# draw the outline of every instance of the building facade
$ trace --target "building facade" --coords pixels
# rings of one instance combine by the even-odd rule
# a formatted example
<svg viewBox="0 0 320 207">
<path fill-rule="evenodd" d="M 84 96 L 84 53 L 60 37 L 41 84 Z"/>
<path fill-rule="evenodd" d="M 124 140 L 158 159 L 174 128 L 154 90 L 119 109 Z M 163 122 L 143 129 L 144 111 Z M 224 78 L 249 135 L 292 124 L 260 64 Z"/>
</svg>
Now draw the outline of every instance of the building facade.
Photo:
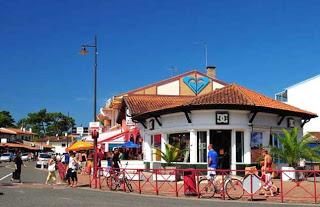
<svg viewBox="0 0 320 207">
<path fill-rule="evenodd" d="M 320 115 L 320 98 L 319 94 L 320 82 L 320 74 L 311 78 L 296 84 L 287 88 L 281 92 L 280 92 L 275 95 L 275 99 L 283 102 L 300 108 Z M 304 134 L 311 132 L 320 132 L 320 117 L 313 119 L 309 122 L 304 125 Z"/>
</svg>

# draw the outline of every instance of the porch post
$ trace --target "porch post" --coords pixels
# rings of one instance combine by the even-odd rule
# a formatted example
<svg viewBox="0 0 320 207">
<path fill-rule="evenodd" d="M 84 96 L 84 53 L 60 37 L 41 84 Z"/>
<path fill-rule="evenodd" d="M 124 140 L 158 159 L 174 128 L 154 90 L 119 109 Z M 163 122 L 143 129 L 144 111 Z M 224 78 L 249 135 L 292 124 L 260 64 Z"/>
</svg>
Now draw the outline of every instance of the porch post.
<svg viewBox="0 0 320 207">
<path fill-rule="evenodd" d="M 248 129 L 244 131 L 244 163 L 249 164 L 251 164 L 251 150 L 250 146 L 251 138 L 251 129 Z"/>
<path fill-rule="evenodd" d="M 198 155 L 197 150 L 197 130 L 196 132 L 193 128 L 190 132 L 190 163 L 192 164 L 196 164 L 197 162 L 197 153 Z"/>
<path fill-rule="evenodd" d="M 161 134 L 161 151 L 164 152 L 166 151 L 165 145 L 168 143 L 169 143 L 168 136 L 167 134 Z M 161 162 L 166 162 L 162 159 L 161 157 Z"/>
</svg>

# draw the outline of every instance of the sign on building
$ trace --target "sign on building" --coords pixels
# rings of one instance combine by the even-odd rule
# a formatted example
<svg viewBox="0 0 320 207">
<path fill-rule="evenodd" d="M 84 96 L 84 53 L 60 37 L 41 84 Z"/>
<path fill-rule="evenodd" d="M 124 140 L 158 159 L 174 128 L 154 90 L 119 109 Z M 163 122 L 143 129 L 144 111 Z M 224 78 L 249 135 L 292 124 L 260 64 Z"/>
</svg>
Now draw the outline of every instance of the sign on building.
<svg viewBox="0 0 320 207">
<path fill-rule="evenodd" d="M 126 110 L 126 125 L 129 126 L 134 125 L 134 123 L 132 119 L 132 117 L 128 108 Z"/>
<path fill-rule="evenodd" d="M 82 127 L 77 127 L 76 132 L 78 134 L 83 134 L 84 132 L 84 128 Z"/>
<path fill-rule="evenodd" d="M 229 123 L 229 112 L 216 112 L 216 124 L 219 125 L 228 125 Z"/>
</svg>

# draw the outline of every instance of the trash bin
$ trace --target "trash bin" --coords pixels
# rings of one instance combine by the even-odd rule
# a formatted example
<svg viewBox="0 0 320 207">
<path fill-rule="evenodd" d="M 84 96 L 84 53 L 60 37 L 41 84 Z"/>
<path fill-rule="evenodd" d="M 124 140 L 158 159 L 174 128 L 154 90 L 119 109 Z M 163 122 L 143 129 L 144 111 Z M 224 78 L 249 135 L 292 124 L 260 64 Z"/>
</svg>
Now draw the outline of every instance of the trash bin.
<svg viewBox="0 0 320 207">
<path fill-rule="evenodd" d="M 195 173 L 194 169 L 185 169 L 183 178 L 184 182 L 184 194 L 187 196 L 198 196 L 196 186 Z"/>
</svg>

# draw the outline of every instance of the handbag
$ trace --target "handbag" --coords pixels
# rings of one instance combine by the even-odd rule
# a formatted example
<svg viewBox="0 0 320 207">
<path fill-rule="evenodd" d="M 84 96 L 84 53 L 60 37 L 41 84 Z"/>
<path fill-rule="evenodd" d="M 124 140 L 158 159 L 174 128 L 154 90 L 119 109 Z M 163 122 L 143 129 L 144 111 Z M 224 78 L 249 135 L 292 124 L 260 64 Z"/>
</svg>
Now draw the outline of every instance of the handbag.
<svg viewBox="0 0 320 207">
<path fill-rule="evenodd" d="M 48 166 L 48 171 L 50 172 L 54 172 L 56 169 L 55 164 L 52 164 Z"/>
</svg>

